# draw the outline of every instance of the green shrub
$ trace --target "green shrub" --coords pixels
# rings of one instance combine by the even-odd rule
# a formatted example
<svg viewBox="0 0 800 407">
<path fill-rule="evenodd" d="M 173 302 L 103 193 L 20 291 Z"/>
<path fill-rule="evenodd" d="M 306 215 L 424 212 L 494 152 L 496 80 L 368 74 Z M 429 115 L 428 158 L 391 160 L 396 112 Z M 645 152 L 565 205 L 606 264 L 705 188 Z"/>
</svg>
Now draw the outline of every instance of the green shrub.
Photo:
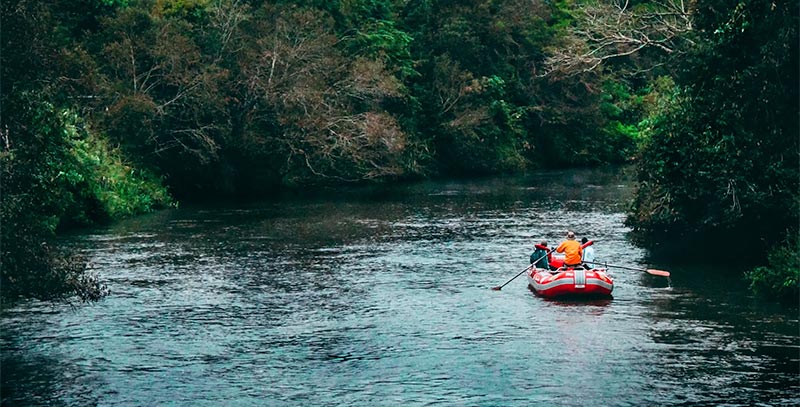
<svg viewBox="0 0 800 407">
<path fill-rule="evenodd" d="M 750 288 L 758 294 L 770 297 L 775 298 L 781 301 L 798 302 L 800 291 L 798 283 L 800 279 L 800 245 L 796 244 L 794 246 L 788 245 L 779 247 L 771 251 L 768 256 L 768 266 L 758 267 L 746 273 L 745 277 L 750 283 Z"/>
<path fill-rule="evenodd" d="M 800 140 L 798 64 L 800 48 L 797 43 L 800 2 L 773 3 L 745 0 L 737 2 L 711 0 L 698 6 L 695 16 L 694 47 L 682 59 L 682 66 L 675 76 L 676 91 L 658 92 L 665 97 L 649 106 L 650 116 L 642 126 L 645 131 L 638 169 L 638 188 L 628 221 L 639 241 L 649 246 L 670 242 L 681 242 L 677 247 L 685 255 L 689 253 L 703 255 L 715 241 L 714 236 L 738 236 L 739 244 L 760 252 L 780 244 L 786 236 L 797 236 L 800 223 L 800 178 L 796 175 L 800 164 Z"/>
<path fill-rule="evenodd" d="M 83 300 L 95 300 L 105 295 L 105 289 L 95 277 L 85 272 L 85 260 L 79 255 L 55 249 L 53 243 L 56 230 L 61 227 L 118 218 L 154 209 L 171 203 L 166 191 L 154 177 L 134 170 L 102 138 L 89 132 L 85 124 L 73 111 L 57 109 L 37 93 L 21 93 L 10 98 L 3 107 L 16 113 L 4 120 L 0 153 L 0 175 L 3 181 L 0 197 L 0 283 L 3 302 L 23 297 L 46 299 L 67 299 L 76 294 Z"/>
<path fill-rule="evenodd" d="M 85 198 L 81 210 L 84 218 L 90 222 L 105 219 L 118 219 L 147 212 L 170 205 L 172 201 L 167 191 L 161 184 L 161 180 L 144 170 L 137 170 L 124 161 L 119 150 L 111 148 L 106 139 L 88 130 L 82 120 L 73 112 L 66 110 L 60 113 L 64 123 L 65 139 L 71 161 L 60 169 L 59 175 L 65 178 L 67 188 L 76 190 L 77 194 Z M 90 212 L 96 208 L 99 212 Z"/>
</svg>

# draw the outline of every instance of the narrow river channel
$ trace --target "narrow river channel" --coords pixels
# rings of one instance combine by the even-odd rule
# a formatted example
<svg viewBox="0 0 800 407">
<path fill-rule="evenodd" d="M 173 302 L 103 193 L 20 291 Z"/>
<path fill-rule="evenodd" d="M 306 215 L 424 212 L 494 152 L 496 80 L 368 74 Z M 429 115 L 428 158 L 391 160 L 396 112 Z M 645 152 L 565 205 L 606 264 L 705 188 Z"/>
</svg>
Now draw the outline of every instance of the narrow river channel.
<svg viewBox="0 0 800 407">
<path fill-rule="evenodd" d="M 2 402 L 3 406 L 157 406 L 417 406 L 595 406 L 800 405 L 800 327 L 797 308 L 784 308 L 749 295 L 738 271 L 723 266 L 690 264 L 683 259 L 655 264 L 627 239 L 624 212 L 634 184 L 622 171 L 575 171 L 571 170 L 518 177 L 429 182 L 390 187 L 346 189 L 251 203 L 212 204 L 169 210 L 70 236 L 64 243 L 87 253 L 92 268 L 111 290 L 111 295 L 95 304 L 61 305 L 27 302 L 5 312 L 0 320 Z M 670 270 L 671 279 L 611 267 L 615 283 L 613 299 L 588 302 L 556 302 L 534 296 L 522 275 L 498 291 L 491 291 L 526 267 L 534 243 L 543 239 L 555 246 L 569 229 L 596 241 L 597 258 L 613 264 Z"/>
</svg>

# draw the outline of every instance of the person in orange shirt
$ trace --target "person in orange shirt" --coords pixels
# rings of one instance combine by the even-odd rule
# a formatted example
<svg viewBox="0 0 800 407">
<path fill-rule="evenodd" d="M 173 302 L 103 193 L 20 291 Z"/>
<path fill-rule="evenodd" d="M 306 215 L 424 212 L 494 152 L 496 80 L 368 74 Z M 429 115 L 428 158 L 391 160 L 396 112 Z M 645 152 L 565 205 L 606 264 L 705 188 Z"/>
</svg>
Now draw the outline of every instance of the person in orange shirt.
<svg viewBox="0 0 800 407">
<path fill-rule="evenodd" d="M 564 241 L 557 247 L 556 252 L 565 254 L 564 267 L 573 267 L 581 265 L 582 261 L 582 250 L 581 245 L 575 238 L 575 233 L 572 231 L 568 231 L 567 236 L 567 240 Z"/>
</svg>

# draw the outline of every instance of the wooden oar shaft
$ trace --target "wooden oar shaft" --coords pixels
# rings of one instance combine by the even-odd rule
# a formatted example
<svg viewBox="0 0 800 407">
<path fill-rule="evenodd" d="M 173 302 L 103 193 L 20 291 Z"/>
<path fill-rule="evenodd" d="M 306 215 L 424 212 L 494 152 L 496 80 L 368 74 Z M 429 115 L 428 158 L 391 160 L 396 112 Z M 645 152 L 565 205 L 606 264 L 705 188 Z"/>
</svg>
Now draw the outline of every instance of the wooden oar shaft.
<svg viewBox="0 0 800 407">
<path fill-rule="evenodd" d="M 506 285 L 515 279 L 526 271 L 533 267 L 533 262 L 532 264 L 525 268 L 512 278 L 503 284 L 499 286 L 491 288 L 494 290 L 499 291 Z"/>
<path fill-rule="evenodd" d="M 500 291 L 503 287 L 518 277 L 526 271 L 533 267 L 538 262 L 546 257 L 553 251 L 553 249 L 546 251 L 545 255 L 542 256 L 538 259 L 533 262 L 527 267 L 521 271 L 516 275 L 512 278 L 503 284 L 499 286 L 495 287 L 492 287 L 492 290 Z"/>
</svg>

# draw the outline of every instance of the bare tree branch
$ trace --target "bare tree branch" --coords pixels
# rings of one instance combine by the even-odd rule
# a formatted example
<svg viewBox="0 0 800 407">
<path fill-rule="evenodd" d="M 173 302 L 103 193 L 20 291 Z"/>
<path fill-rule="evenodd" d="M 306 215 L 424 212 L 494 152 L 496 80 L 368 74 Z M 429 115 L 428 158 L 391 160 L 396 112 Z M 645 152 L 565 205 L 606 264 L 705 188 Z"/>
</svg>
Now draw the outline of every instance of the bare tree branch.
<svg viewBox="0 0 800 407">
<path fill-rule="evenodd" d="M 686 35 L 692 28 L 691 9 L 681 0 L 668 0 L 639 6 L 632 8 L 627 0 L 582 5 L 576 12 L 576 24 L 567 35 L 563 43 L 551 51 L 545 63 L 545 72 L 542 76 L 565 77 L 593 71 L 606 61 L 635 54 L 647 48 L 656 49 L 668 55 L 682 53 L 681 42 L 691 42 Z"/>
</svg>

